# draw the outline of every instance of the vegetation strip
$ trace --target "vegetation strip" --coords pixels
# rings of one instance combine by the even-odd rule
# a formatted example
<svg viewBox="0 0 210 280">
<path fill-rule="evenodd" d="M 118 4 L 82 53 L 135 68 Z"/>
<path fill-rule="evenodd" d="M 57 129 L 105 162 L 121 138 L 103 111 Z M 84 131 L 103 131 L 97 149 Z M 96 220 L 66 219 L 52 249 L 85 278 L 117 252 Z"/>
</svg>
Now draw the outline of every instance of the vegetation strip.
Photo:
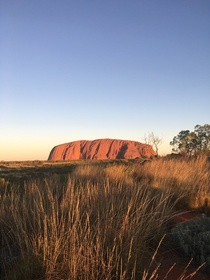
<svg viewBox="0 0 210 280">
<path fill-rule="evenodd" d="M 15 177 L 1 177 L 0 184 L 0 247 L 1 279 L 103 279 L 107 280 L 116 279 L 139 279 L 148 280 L 156 279 L 160 273 L 161 263 L 156 259 L 158 250 L 165 244 L 163 237 L 172 227 L 173 219 L 179 211 L 194 209 L 209 216 L 209 202 L 210 194 L 209 185 L 210 179 L 209 162 L 206 157 L 188 159 L 172 159 L 164 158 L 142 161 L 131 160 L 109 161 L 96 161 L 92 162 L 84 161 L 67 163 L 59 162 L 53 165 L 49 162 L 40 164 L 41 176 L 24 178 L 21 182 Z M 12 172 L 21 174 L 20 166 L 12 167 L 10 162 L 5 168 L 11 168 Z M 21 167 L 24 175 L 25 170 L 30 173 L 30 167 L 25 164 Z M 186 279 L 191 272 L 186 269 L 183 277 L 178 279 Z M 173 266 L 166 273 L 170 280 L 173 270 Z M 62 166 L 70 168 L 70 172 L 62 172 Z M 172 242 L 169 235 L 170 246 L 179 246 Z M 36 167 L 32 163 L 31 172 Z M 52 167 L 51 172 L 44 172 Z M 198 266 L 192 261 L 196 270 Z M 55 174 L 53 166 L 57 168 Z"/>
</svg>

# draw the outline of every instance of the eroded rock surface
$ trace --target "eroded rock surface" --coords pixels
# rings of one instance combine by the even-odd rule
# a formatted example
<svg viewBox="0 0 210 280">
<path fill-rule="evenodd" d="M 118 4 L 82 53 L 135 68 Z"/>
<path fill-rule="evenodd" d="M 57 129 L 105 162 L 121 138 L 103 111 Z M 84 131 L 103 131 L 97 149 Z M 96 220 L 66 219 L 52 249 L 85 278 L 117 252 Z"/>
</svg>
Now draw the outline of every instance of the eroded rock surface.
<svg viewBox="0 0 210 280">
<path fill-rule="evenodd" d="M 126 140 L 106 139 L 99 139 L 95 140 L 81 140 L 67 143 L 56 146 L 51 150 L 48 160 L 68 160 L 89 159 L 130 159 L 155 156 L 156 154 L 151 145 L 145 144 L 135 141 Z"/>
</svg>

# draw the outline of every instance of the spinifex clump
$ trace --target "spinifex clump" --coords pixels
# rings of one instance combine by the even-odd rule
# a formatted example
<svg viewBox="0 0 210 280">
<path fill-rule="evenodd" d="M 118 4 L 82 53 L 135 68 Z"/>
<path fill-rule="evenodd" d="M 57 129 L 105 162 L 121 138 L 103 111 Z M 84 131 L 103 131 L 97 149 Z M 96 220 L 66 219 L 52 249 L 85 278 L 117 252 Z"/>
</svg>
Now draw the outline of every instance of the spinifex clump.
<svg viewBox="0 0 210 280">
<path fill-rule="evenodd" d="M 199 264 L 204 264 L 202 269 L 206 271 L 206 272 L 210 272 L 210 218 L 203 216 L 204 217 L 194 219 L 185 223 L 179 223 L 176 227 L 172 229 L 172 234 L 173 238 L 178 245 L 181 250 L 187 257 L 192 258 Z"/>
</svg>

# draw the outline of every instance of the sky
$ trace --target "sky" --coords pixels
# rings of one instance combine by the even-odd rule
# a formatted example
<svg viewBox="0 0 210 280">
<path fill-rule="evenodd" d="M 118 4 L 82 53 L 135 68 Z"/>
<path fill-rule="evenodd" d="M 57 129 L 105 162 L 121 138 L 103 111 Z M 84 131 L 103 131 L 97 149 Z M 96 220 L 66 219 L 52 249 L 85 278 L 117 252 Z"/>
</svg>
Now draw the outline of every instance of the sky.
<svg viewBox="0 0 210 280">
<path fill-rule="evenodd" d="M 182 129 L 193 131 L 195 125 L 210 124 L 210 0 L 45 0 L 0 0 L 0 160 L 46 160 L 52 148 L 56 145 L 77 140 L 90 140 L 104 138 L 132 140 L 143 142 L 145 136 L 152 132 L 163 140 L 158 150 L 162 156 L 171 152 L 172 147 L 168 144 Z"/>
</svg>

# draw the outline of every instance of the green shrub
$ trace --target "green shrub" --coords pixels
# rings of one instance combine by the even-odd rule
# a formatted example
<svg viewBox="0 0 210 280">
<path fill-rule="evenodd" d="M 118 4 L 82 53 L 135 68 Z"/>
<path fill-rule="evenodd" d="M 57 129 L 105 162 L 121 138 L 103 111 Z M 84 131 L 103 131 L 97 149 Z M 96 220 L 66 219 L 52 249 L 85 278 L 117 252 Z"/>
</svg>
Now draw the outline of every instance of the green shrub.
<svg viewBox="0 0 210 280">
<path fill-rule="evenodd" d="M 191 258 L 199 264 L 204 264 L 202 269 L 210 273 L 210 218 L 204 216 L 200 218 L 193 219 L 187 222 L 178 224 L 175 228 L 172 229 L 172 236 L 175 242 L 183 253 L 188 257 Z"/>
</svg>

